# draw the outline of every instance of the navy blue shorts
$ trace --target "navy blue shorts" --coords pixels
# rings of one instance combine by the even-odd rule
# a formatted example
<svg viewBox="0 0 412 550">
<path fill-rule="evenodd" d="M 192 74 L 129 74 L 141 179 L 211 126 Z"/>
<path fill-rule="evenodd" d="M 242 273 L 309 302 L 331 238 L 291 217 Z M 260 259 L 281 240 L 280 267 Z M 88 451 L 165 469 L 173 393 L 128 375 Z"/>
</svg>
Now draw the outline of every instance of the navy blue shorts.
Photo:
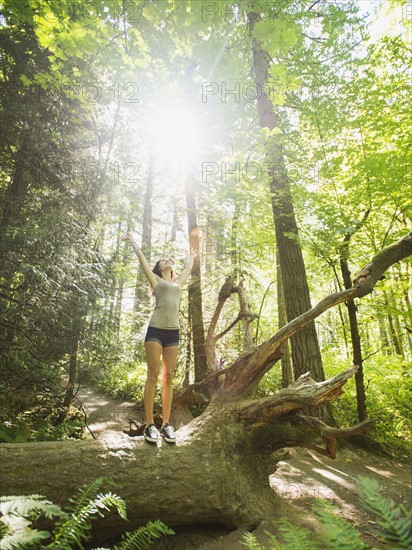
<svg viewBox="0 0 412 550">
<path fill-rule="evenodd" d="M 146 333 L 145 342 L 153 341 L 159 343 L 163 347 L 178 346 L 179 342 L 179 329 L 165 329 L 157 328 L 149 326 Z"/>
</svg>

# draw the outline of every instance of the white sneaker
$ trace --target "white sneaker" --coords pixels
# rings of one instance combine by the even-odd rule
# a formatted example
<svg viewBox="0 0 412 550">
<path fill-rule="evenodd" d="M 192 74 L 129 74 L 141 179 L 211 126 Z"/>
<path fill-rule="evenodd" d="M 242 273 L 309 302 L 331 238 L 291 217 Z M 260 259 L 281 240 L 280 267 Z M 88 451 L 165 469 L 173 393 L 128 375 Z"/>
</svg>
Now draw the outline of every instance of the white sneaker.
<svg viewBox="0 0 412 550">
<path fill-rule="evenodd" d="M 175 443 L 176 441 L 176 436 L 174 430 L 174 429 L 171 425 L 167 423 L 161 428 L 160 433 L 164 437 L 166 442 L 171 443 Z"/>
<path fill-rule="evenodd" d="M 159 431 L 157 429 L 155 425 L 156 424 L 150 424 L 146 426 L 146 427 L 143 434 L 145 439 L 150 442 L 156 443 L 159 441 L 160 437 Z"/>
</svg>

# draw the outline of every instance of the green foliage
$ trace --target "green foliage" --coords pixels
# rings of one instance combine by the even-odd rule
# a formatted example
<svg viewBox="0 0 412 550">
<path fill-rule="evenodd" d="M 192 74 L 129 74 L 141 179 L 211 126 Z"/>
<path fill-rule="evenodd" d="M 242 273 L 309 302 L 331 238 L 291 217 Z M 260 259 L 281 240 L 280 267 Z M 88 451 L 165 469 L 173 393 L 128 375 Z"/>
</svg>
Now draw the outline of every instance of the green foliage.
<svg viewBox="0 0 412 550">
<path fill-rule="evenodd" d="M 357 532 L 353 525 L 346 520 L 339 516 L 339 513 L 335 506 L 327 502 L 321 502 L 314 505 L 313 509 L 320 521 L 323 529 L 322 538 L 322 542 L 327 548 L 345 550 L 365 550 L 370 547 L 362 541 L 361 534 Z"/>
<path fill-rule="evenodd" d="M 62 406 L 61 400 L 56 403 L 56 397 L 46 394 L 40 395 L 36 407 L 25 411 L 17 415 L 13 421 L 0 422 L 0 441 L 8 443 L 17 443 L 39 441 L 49 441 L 75 439 L 82 439 L 85 425 L 84 413 L 72 406 L 67 409 Z M 65 417 L 63 422 L 57 422 L 58 416 L 64 411 Z"/>
<path fill-rule="evenodd" d="M 248 532 L 244 535 L 242 543 L 246 548 L 248 550 L 262 550 L 263 547 L 260 545 L 253 534 L 249 532 Z"/>
<path fill-rule="evenodd" d="M 147 369 L 141 364 L 127 362 L 123 363 L 119 363 L 103 372 L 98 381 L 97 387 L 98 389 L 115 398 L 122 399 L 132 399 L 141 400 L 143 397 L 143 392 Z"/>
<path fill-rule="evenodd" d="M 377 481 L 366 477 L 360 476 L 358 482 L 358 487 L 360 494 L 363 507 L 377 517 L 377 523 L 381 529 L 380 534 L 393 548 L 408 549 L 412 547 L 412 510 L 407 510 L 402 504 L 396 505 L 391 499 L 385 498 L 381 495 L 381 489 Z"/>
<path fill-rule="evenodd" d="M 144 526 L 131 533 L 126 533 L 123 537 L 123 541 L 114 547 L 115 550 L 145 550 L 149 548 L 155 540 L 167 535 L 173 535 L 174 531 L 166 527 L 161 521 L 158 520 L 154 522 L 149 522 Z"/>
<path fill-rule="evenodd" d="M 272 543 L 265 548 L 272 550 L 299 550 L 303 548 L 310 550 L 366 550 L 371 547 L 362 540 L 361 535 L 351 523 L 339 516 L 337 508 L 326 501 L 319 501 L 311 508 L 319 519 L 323 534 L 317 535 L 287 520 L 281 520 L 276 523 L 277 535 L 265 532 Z M 412 543 L 412 511 L 407 511 L 403 505 L 396 505 L 392 500 L 384 498 L 381 494 L 381 488 L 376 480 L 359 476 L 358 487 L 362 507 L 366 510 L 377 516 L 377 523 L 381 529 L 375 534 L 391 546 L 387 548 L 405 549 L 410 548 Z M 247 550 L 265 550 L 263 546 L 258 543 L 255 536 L 248 532 L 244 537 L 242 543 Z"/>
<path fill-rule="evenodd" d="M 412 449 L 412 442 L 411 405 L 409 397 L 412 390 L 412 379 L 410 375 L 408 362 L 398 356 L 392 355 L 370 357 L 364 364 L 364 375 L 367 385 L 367 399 L 368 417 L 379 419 L 374 428 L 374 437 L 390 452 L 409 456 Z M 346 384 L 344 394 L 332 404 L 336 420 L 339 425 L 353 425 L 357 423 L 356 398 L 356 389 L 354 379 Z M 327 352 L 325 356 L 325 364 L 328 374 L 332 375 L 336 374 L 342 370 L 342 360 L 333 352 Z"/>
<path fill-rule="evenodd" d="M 245 534 L 242 543 L 245 546 L 247 550 L 264 550 L 264 548 L 270 548 L 270 550 L 280 550 L 284 548 L 288 550 L 300 550 L 303 548 L 311 550 L 318 550 L 323 547 L 314 541 L 314 535 L 308 530 L 297 526 L 287 520 L 280 520 L 276 523 L 279 533 L 279 538 L 266 530 L 265 533 L 270 540 L 270 547 L 264 547 L 258 543 L 255 536 L 251 533 Z"/>
<path fill-rule="evenodd" d="M 12 426 L 4 423 L 0 423 L 0 441 L 8 443 L 20 443 L 28 441 L 28 430 L 26 425 Z"/>
<path fill-rule="evenodd" d="M 282 375 L 280 369 L 273 369 L 266 373 L 260 382 L 257 390 L 255 396 L 258 397 L 266 397 L 272 395 L 278 391 L 282 388 Z"/>
<path fill-rule="evenodd" d="M 23 516 L 29 516 L 33 518 L 40 515 L 44 515 L 46 518 L 50 518 L 61 516 L 66 516 L 66 514 L 56 505 L 47 500 L 46 501 L 42 495 L 32 495 L 28 496 L 0 496 L 0 510 L 2 516 L 9 514 L 15 514 Z"/>
<path fill-rule="evenodd" d="M 313 535 L 309 530 L 295 526 L 291 521 L 283 520 L 279 522 L 279 533 L 282 541 L 280 544 L 274 535 L 268 533 L 273 544 L 273 549 L 280 550 L 283 548 L 287 548 L 291 550 L 298 550 L 302 548 L 313 548 L 313 550 L 317 550 L 317 546 L 313 541 Z"/>
<path fill-rule="evenodd" d="M 104 511 L 109 511 L 115 507 L 122 518 L 126 519 L 124 501 L 119 497 L 109 492 L 105 494 L 98 494 L 95 498 L 91 498 L 86 504 L 81 505 L 79 500 L 72 510 L 69 506 L 70 515 L 69 520 L 62 524 L 55 536 L 55 541 L 54 546 L 57 548 L 71 548 L 75 545 L 82 546 L 82 541 L 90 539 L 91 521 L 93 517 L 98 516 L 104 517 Z"/>
<path fill-rule="evenodd" d="M 0 521 L 0 532 L 1 548 L 4 550 L 38 547 L 41 542 L 49 539 L 50 533 L 44 530 L 40 531 L 30 526 L 42 516 L 50 519 L 55 518 L 63 518 L 67 517 L 66 513 L 62 511 L 60 507 L 47 500 L 42 496 L 38 495 L 31 495 L 29 496 L 14 496 L 0 497 L 0 510 L 1 514 Z"/>
<path fill-rule="evenodd" d="M 70 505 L 64 510 L 39 495 L 0 497 L 0 533 L 1 549 L 10 550 L 32 548 L 46 548 L 68 550 L 75 548 L 84 548 L 83 543 L 90 538 L 91 521 L 97 516 L 104 517 L 105 513 L 115 508 L 123 519 L 127 520 L 125 503 L 122 498 L 110 492 L 103 494 L 99 492 L 103 485 L 109 482 L 103 478 L 99 478 L 90 484 L 79 490 L 78 494 L 70 499 Z M 151 522 L 130 533 L 124 533 L 122 543 L 113 547 L 117 550 L 144 550 L 149 548 L 153 542 L 163 536 L 175 534 L 172 530 L 168 528 L 160 521 Z M 50 520 L 58 518 L 52 533 L 44 530 L 40 531 L 32 527 L 33 523 L 38 522 L 42 517 Z"/>
</svg>

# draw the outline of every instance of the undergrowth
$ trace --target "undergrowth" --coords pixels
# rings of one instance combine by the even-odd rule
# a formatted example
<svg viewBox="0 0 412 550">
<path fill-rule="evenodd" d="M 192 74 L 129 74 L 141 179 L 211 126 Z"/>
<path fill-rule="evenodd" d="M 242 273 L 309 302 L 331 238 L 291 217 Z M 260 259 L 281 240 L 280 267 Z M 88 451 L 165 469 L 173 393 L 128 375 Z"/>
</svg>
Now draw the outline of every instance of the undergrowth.
<svg viewBox="0 0 412 550">
<path fill-rule="evenodd" d="M 246 550 L 304 550 L 366 550 L 374 548 L 362 540 L 361 535 L 354 525 L 337 514 L 337 508 L 328 502 L 320 500 L 311 508 L 320 521 L 322 535 L 317 535 L 310 531 L 287 520 L 279 520 L 276 524 L 277 535 L 264 531 L 270 541 L 270 546 L 262 546 L 251 532 L 245 534 L 242 543 Z M 357 483 L 362 507 L 376 517 L 377 528 L 373 534 L 386 544 L 388 549 L 406 550 L 412 548 L 412 511 L 407 509 L 401 504 L 396 504 L 390 499 L 383 497 L 381 493 L 382 489 L 376 480 L 360 476 Z"/>
<path fill-rule="evenodd" d="M 99 478 L 90 484 L 80 489 L 76 495 L 70 499 L 65 510 L 40 495 L 18 496 L 0 496 L 0 547 L 4 550 L 32 549 L 45 548 L 53 550 L 62 550 L 83 549 L 85 542 L 90 540 L 93 518 L 104 517 L 106 513 L 116 510 L 123 519 L 127 521 L 126 506 L 122 498 L 112 492 L 100 493 L 102 486 L 111 482 L 103 478 Z M 149 522 L 144 526 L 132 532 L 125 533 L 121 542 L 111 548 L 114 550 L 144 550 L 150 548 L 153 542 L 163 536 L 175 533 L 159 520 L 154 522 Z M 47 529 L 37 527 L 46 521 L 46 525 L 51 523 L 52 527 Z M 108 550 L 100 546 L 99 550 Z"/>
</svg>

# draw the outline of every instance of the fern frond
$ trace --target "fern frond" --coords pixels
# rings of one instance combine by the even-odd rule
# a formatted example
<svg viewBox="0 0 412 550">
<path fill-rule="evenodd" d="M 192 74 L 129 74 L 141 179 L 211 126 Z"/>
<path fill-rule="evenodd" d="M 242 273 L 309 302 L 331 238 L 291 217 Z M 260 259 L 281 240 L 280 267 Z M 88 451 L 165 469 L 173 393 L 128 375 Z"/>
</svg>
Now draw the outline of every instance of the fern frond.
<svg viewBox="0 0 412 550">
<path fill-rule="evenodd" d="M 22 496 L 17 496 L 13 495 L 0 497 L 0 511 L 1 515 L 5 516 L 11 513 L 26 517 L 39 517 L 41 514 L 50 519 L 56 517 L 66 518 L 67 514 L 57 505 L 48 500 L 43 495 L 32 494 L 34 495 Z"/>
<path fill-rule="evenodd" d="M 11 530 L 2 519 L 0 516 L 0 540 L 4 538 L 7 534 L 11 532 Z"/>
<path fill-rule="evenodd" d="M 89 501 L 80 509 L 76 505 L 77 512 L 70 515 L 68 520 L 60 526 L 55 536 L 55 541 L 50 548 L 71 549 L 75 543 L 82 549 L 82 541 L 90 539 L 91 521 L 92 516 L 98 515 L 104 517 L 104 511 L 110 511 L 114 506 L 122 518 L 126 519 L 126 513 L 125 504 L 122 498 L 109 492 L 108 494 L 101 494 Z"/>
<path fill-rule="evenodd" d="M 46 539 L 50 538 L 50 533 L 44 531 L 40 531 L 32 529 L 26 529 L 23 531 L 18 531 L 6 536 L 1 539 L 1 549 L 6 550 L 27 549 L 39 544 Z"/>
<path fill-rule="evenodd" d="M 273 549 L 301 550 L 303 547 L 306 550 L 319 550 L 319 546 L 314 539 L 314 533 L 300 526 L 297 526 L 287 520 L 281 520 L 277 522 L 277 527 L 281 536 L 284 541 L 279 542 L 275 536 L 269 532 L 265 532 L 270 538 L 275 545 Z"/>
<path fill-rule="evenodd" d="M 270 547 L 263 547 L 252 533 L 246 533 L 243 537 L 242 543 L 246 548 L 246 550 L 265 550 L 266 548 L 270 548 L 270 550 L 301 550 L 303 547 L 306 550 L 318 550 L 325 547 L 318 545 L 312 532 L 300 526 L 296 526 L 287 520 L 280 520 L 275 523 L 280 536 L 279 537 L 267 531 L 265 533 L 271 541 Z"/>
<path fill-rule="evenodd" d="M 69 499 L 70 504 L 66 508 L 71 514 L 75 515 L 79 514 L 82 509 L 89 504 L 91 500 L 95 499 L 101 489 L 103 485 L 112 484 L 112 482 L 104 477 L 101 477 L 88 484 L 79 489 L 75 495 Z"/>
<path fill-rule="evenodd" d="M 365 510 L 371 512 L 377 516 L 377 524 L 384 530 L 377 533 L 387 542 L 397 546 L 394 547 L 401 549 L 408 549 L 412 548 L 412 511 L 408 510 L 402 505 L 396 505 L 392 500 L 381 495 L 382 489 L 377 481 L 368 477 L 359 476 L 358 481 L 358 487 L 360 494 L 361 503 Z"/>
<path fill-rule="evenodd" d="M 366 550 L 370 548 L 362 539 L 360 534 L 350 522 L 336 514 L 337 508 L 327 502 L 319 502 L 312 507 L 312 509 L 321 521 L 323 530 L 322 537 L 322 543 L 326 543 L 327 548 L 331 550 Z"/>
<path fill-rule="evenodd" d="M 159 520 L 154 522 L 150 522 L 131 533 L 127 533 L 123 536 L 123 540 L 120 545 L 115 546 L 113 550 L 148 550 L 155 540 L 167 535 L 173 535 L 176 533 Z"/>
<path fill-rule="evenodd" d="M 243 539 L 241 542 L 242 545 L 245 546 L 246 550 L 264 550 L 263 548 L 252 533 L 248 532 L 243 535 Z"/>
</svg>

